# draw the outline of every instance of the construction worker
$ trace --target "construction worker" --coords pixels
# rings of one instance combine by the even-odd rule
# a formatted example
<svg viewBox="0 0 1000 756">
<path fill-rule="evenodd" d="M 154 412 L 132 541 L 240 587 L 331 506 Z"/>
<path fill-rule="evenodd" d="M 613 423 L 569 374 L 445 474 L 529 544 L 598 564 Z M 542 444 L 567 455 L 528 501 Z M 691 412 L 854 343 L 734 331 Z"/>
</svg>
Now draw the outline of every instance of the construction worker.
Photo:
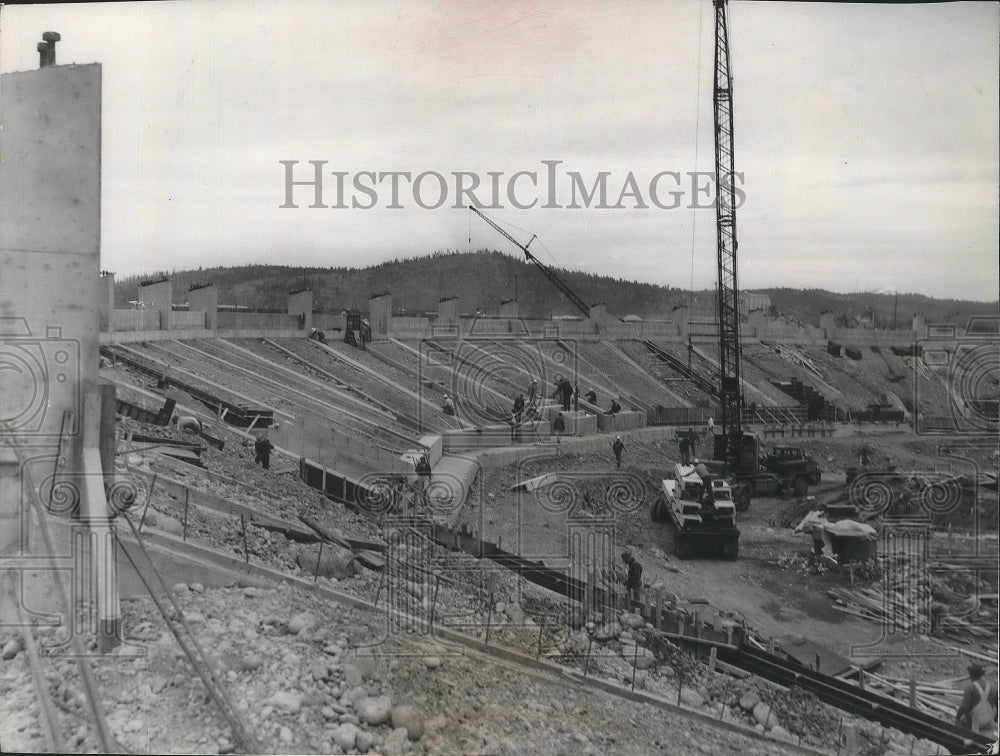
<svg viewBox="0 0 1000 756">
<path fill-rule="evenodd" d="M 255 463 L 260 463 L 264 470 L 268 471 L 271 451 L 275 448 L 265 433 L 262 433 L 257 439 L 254 446 L 255 450 Z"/>
<path fill-rule="evenodd" d="M 714 477 L 703 463 L 698 462 L 695 467 L 695 472 L 702 481 L 703 485 L 701 499 L 706 503 L 714 505 L 714 492 L 713 485 Z"/>
<path fill-rule="evenodd" d="M 610 415 L 615 415 L 621 411 L 621 406 L 616 399 L 612 399 L 611 406 L 608 413 Z"/>
<path fill-rule="evenodd" d="M 627 568 L 627 572 L 624 581 L 626 591 L 628 596 L 636 601 L 640 600 L 640 592 L 642 585 L 642 574 L 643 570 L 642 566 L 633 556 L 631 552 L 627 551 L 621 554 L 621 558 Z"/>
<path fill-rule="evenodd" d="M 592 387 L 585 396 L 585 399 L 588 403 L 596 405 L 598 400 L 597 394 Z"/>
<path fill-rule="evenodd" d="M 620 470 L 622 453 L 626 449 L 620 435 L 617 435 L 611 445 L 616 461 L 616 468 Z"/>
<path fill-rule="evenodd" d="M 707 422 L 707 428 L 709 436 L 714 435 L 714 427 L 715 425 L 713 416 L 709 416 Z"/>
<path fill-rule="evenodd" d="M 551 398 L 557 398 L 561 401 L 563 413 L 571 410 L 571 401 L 573 394 L 573 387 L 565 377 L 561 377 L 557 380 L 556 389 Z"/>
<path fill-rule="evenodd" d="M 536 379 L 532 379 L 528 391 L 528 396 L 527 403 L 529 408 L 537 406 L 538 394 L 538 382 Z"/>
<path fill-rule="evenodd" d="M 514 424 L 519 424 L 521 421 L 525 406 L 524 396 L 519 392 L 514 400 L 513 407 Z"/>
<path fill-rule="evenodd" d="M 871 462 L 871 448 L 867 443 L 863 443 L 859 450 L 859 466 L 863 468 L 868 468 Z"/>
<path fill-rule="evenodd" d="M 418 459 L 415 465 L 415 471 L 418 477 L 418 488 L 422 500 L 425 506 L 427 503 L 427 491 L 432 479 L 432 469 L 426 454 Z"/>
<path fill-rule="evenodd" d="M 681 435 L 679 443 L 679 449 L 681 460 L 681 464 L 686 465 L 690 465 L 691 455 L 691 441 L 688 435 Z"/>
<path fill-rule="evenodd" d="M 552 431 L 556 436 L 558 446 L 561 442 L 561 437 L 565 431 L 565 420 L 562 412 L 560 412 L 554 420 L 552 426 Z"/>
<path fill-rule="evenodd" d="M 453 416 L 455 415 L 455 408 L 452 400 L 449 395 L 445 395 L 442 406 L 442 410 L 446 415 Z"/>
<path fill-rule="evenodd" d="M 995 736 L 996 730 L 996 724 L 994 720 L 996 713 L 995 709 L 997 696 L 996 689 L 984 680 L 985 672 L 984 668 L 977 663 L 971 663 L 967 669 L 969 676 L 969 681 L 964 688 L 962 701 L 956 712 L 955 724 L 980 734 Z"/>
</svg>

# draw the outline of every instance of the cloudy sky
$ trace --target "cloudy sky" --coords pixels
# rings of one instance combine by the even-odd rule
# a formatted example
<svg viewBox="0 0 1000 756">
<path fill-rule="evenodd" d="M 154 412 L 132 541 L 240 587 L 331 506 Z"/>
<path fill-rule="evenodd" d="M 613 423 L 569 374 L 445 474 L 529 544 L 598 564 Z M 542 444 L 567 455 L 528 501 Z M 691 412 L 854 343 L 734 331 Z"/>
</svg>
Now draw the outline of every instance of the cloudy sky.
<svg viewBox="0 0 1000 756">
<path fill-rule="evenodd" d="M 36 44 L 44 30 L 59 31 L 58 63 L 103 63 L 102 267 L 123 275 L 191 267 L 256 263 L 355 266 L 446 249 L 513 248 L 466 209 L 465 187 L 488 214 L 533 248 L 545 263 L 681 287 L 712 287 L 715 279 L 713 180 L 695 173 L 713 171 L 712 65 L 714 17 L 710 0 L 559 2 L 549 0 L 397 2 L 178 2 L 5 6 L 0 17 L 0 67 L 4 72 L 37 68 Z M 883 290 L 987 300 L 998 297 L 998 39 L 1000 16 L 997 3 L 882 5 L 732 1 L 730 9 L 737 170 L 745 198 L 738 212 L 741 287 L 817 287 L 838 291 Z M 313 179 L 320 166 L 323 196 L 317 204 L 314 186 L 285 184 Z M 583 198 L 603 180 L 607 196 Z"/>
</svg>

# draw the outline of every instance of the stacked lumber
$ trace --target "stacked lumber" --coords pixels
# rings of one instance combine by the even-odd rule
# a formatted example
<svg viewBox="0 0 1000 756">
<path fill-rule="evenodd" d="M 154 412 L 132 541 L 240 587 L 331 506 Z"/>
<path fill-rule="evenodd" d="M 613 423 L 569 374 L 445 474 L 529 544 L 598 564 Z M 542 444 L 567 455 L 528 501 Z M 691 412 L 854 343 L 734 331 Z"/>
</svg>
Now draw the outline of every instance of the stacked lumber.
<svg viewBox="0 0 1000 756">
<path fill-rule="evenodd" d="M 865 678 L 866 685 L 895 698 L 905 701 L 932 716 L 949 721 L 953 720 L 956 710 L 961 702 L 963 691 L 960 687 L 956 688 L 965 678 L 958 678 L 940 683 L 925 683 L 866 671 Z"/>
</svg>

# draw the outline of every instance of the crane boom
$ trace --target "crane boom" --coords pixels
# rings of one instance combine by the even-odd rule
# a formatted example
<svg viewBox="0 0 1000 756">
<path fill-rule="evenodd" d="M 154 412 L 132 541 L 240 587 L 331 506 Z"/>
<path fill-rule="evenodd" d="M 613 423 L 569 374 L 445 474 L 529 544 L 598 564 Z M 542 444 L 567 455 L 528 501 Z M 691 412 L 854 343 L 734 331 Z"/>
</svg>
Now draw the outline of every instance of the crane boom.
<svg viewBox="0 0 1000 756">
<path fill-rule="evenodd" d="M 728 446 L 726 457 L 739 457 L 739 440 L 742 435 L 742 407 L 739 298 L 737 267 L 736 196 L 734 181 L 733 116 L 727 16 L 729 0 L 713 0 L 715 12 L 715 62 L 714 85 L 715 159 L 717 194 L 716 206 L 717 222 L 718 288 L 719 352 L 721 379 L 721 427 Z"/>
<path fill-rule="evenodd" d="M 535 264 L 556 287 L 587 317 L 590 318 L 590 309 L 579 296 L 552 271 L 533 255 L 527 248 L 536 237 L 532 236 L 527 245 L 522 244 L 506 231 L 471 204 L 468 209 L 474 212 L 506 239 L 523 251 L 527 260 Z"/>
</svg>

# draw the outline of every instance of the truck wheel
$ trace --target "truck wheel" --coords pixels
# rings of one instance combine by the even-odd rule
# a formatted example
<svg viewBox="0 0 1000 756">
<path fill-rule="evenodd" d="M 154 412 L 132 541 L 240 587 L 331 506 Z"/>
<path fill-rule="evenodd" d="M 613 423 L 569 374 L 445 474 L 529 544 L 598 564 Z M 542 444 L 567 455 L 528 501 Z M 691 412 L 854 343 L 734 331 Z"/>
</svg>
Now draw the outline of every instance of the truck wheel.
<svg viewBox="0 0 1000 756">
<path fill-rule="evenodd" d="M 793 485 L 794 494 L 798 497 L 803 497 L 807 495 L 808 491 L 808 482 L 807 478 L 803 476 L 800 476 L 795 478 Z"/>
<path fill-rule="evenodd" d="M 740 513 L 749 509 L 751 502 L 751 491 L 749 487 L 744 487 L 737 496 L 736 509 Z"/>
<path fill-rule="evenodd" d="M 739 554 L 739 545 L 738 538 L 733 538 L 726 541 L 723 547 L 723 556 L 726 560 L 733 561 L 737 561 Z"/>
<path fill-rule="evenodd" d="M 689 558 L 691 554 L 691 547 L 687 538 L 679 533 L 677 533 L 675 537 L 676 538 L 675 545 L 676 556 L 680 559 L 685 560 Z"/>
</svg>

